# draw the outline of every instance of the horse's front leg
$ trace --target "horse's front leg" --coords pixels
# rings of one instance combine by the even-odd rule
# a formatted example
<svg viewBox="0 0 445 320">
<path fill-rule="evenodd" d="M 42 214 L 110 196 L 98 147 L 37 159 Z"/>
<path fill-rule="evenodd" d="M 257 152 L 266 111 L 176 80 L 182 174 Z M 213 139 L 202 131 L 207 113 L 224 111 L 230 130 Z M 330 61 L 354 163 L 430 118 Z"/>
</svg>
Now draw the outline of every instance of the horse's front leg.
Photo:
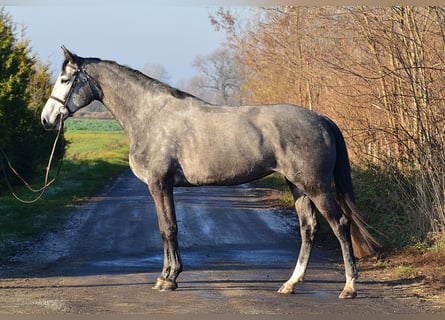
<svg viewBox="0 0 445 320">
<path fill-rule="evenodd" d="M 154 181 L 149 184 L 150 192 L 154 200 L 157 212 L 159 227 L 164 247 L 164 265 L 161 275 L 157 280 L 153 288 L 163 291 L 170 290 L 175 290 L 178 286 L 176 280 L 182 269 L 182 263 L 177 238 L 178 231 L 174 204 L 173 195 L 173 185 L 159 181 Z"/>
</svg>

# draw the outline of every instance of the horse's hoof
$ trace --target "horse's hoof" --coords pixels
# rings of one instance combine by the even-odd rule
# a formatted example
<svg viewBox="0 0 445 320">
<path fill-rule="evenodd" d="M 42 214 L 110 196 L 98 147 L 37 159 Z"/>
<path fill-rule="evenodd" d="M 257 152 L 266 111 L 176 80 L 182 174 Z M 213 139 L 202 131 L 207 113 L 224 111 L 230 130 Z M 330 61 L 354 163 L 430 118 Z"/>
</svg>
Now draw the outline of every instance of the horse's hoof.
<svg viewBox="0 0 445 320">
<path fill-rule="evenodd" d="M 152 288 L 152 289 L 157 290 L 161 290 L 162 286 L 162 285 L 165 280 L 164 280 L 160 278 L 158 278 Z"/>
<path fill-rule="evenodd" d="M 178 287 L 176 281 L 165 279 L 158 278 L 152 289 L 154 289 L 162 291 L 173 291 L 177 289 Z"/>
<path fill-rule="evenodd" d="M 178 287 L 178 286 L 176 282 L 177 281 L 173 281 L 168 279 L 164 281 L 161 289 L 159 290 L 164 291 L 173 291 L 177 289 Z"/>
<path fill-rule="evenodd" d="M 284 283 L 278 291 L 278 293 L 283 294 L 292 294 L 294 293 L 293 288 L 292 286 L 285 284 Z"/>
<path fill-rule="evenodd" d="M 340 299 L 352 299 L 356 298 L 357 294 L 355 291 L 345 290 L 343 290 L 341 294 L 339 296 Z"/>
</svg>

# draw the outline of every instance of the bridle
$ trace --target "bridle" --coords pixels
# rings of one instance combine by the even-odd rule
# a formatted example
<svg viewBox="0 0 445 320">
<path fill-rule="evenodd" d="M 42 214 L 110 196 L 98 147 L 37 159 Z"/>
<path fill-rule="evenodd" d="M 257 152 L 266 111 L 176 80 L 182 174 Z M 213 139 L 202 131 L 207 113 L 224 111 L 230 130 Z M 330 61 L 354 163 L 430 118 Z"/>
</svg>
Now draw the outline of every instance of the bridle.
<svg viewBox="0 0 445 320">
<path fill-rule="evenodd" d="M 79 74 L 81 71 L 80 69 L 76 68 L 74 74 L 74 78 L 69 89 L 67 94 L 64 99 L 51 95 L 50 95 L 48 99 L 51 99 L 56 101 L 62 104 L 62 105 L 59 110 L 59 113 L 63 114 L 62 109 L 63 108 L 65 108 L 68 112 L 68 117 L 72 117 L 75 112 L 73 112 L 68 106 L 68 101 L 70 100 L 73 93 L 76 85 L 77 85 L 79 78 Z"/>
<path fill-rule="evenodd" d="M 75 88 L 79 80 L 79 76 L 81 72 L 82 73 L 86 76 L 86 81 L 90 89 L 93 96 L 94 96 L 97 90 L 97 89 L 92 87 L 90 81 L 94 81 L 97 87 L 97 83 L 94 78 L 89 75 L 84 68 L 75 68 L 70 65 L 66 65 L 68 66 L 74 69 L 75 69 L 74 74 L 74 78 L 69 88 L 68 92 L 65 96 L 64 99 L 51 95 L 50 95 L 48 99 L 51 99 L 56 101 L 62 104 L 63 105 L 59 108 L 59 112 L 60 114 L 64 114 L 66 113 L 62 112 L 63 108 L 67 111 L 68 111 L 68 117 L 72 117 L 77 110 L 73 111 L 68 107 L 68 103 L 72 96 Z"/>
</svg>

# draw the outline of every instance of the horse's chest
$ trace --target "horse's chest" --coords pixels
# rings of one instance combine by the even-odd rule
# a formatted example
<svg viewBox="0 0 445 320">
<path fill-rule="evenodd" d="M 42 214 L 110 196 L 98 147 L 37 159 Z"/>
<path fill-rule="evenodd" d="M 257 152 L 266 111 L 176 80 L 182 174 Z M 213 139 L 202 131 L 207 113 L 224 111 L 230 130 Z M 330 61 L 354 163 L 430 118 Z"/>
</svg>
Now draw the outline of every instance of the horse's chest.
<svg viewBox="0 0 445 320">
<path fill-rule="evenodd" d="M 165 141 L 157 141 L 149 143 L 141 144 L 137 142 L 131 144 L 129 158 L 130 167 L 136 176 L 143 181 L 147 183 L 149 179 L 160 178 L 172 173 L 170 172 L 177 166 L 176 161 L 176 152 L 173 143 L 168 143 Z"/>
</svg>

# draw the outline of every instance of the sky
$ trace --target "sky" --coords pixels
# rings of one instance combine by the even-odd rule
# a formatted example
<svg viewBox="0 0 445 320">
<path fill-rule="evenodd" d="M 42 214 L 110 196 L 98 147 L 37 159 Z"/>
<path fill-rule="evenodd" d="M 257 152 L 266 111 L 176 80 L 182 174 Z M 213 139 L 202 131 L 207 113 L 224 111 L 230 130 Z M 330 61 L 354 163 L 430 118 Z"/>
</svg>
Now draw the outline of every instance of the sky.
<svg viewBox="0 0 445 320">
<path fill-rule="evenodd" d="M 64 5 L 64 1 L 35 0 L 31 1 L 10 1 L 5 4 L 0 3 L 10 15 L 20 31 L 21 26 L 25 26 L 25 37 L 29 39 L 32 50 L 46 63 L 51 63 L 52 71 L 57 74 L 63 61 L 61 46 L 65 46 L 71 51 L 82 57 L 96 57 L 117 62 L 135 69 L 140 69 L 146 64 L 162 64 L 170 77 L 170 84 L 174 85 L 185 79 L 191 78 L 195 73 L 192 63 L 196 56 L 208 54 L 220 47 L 225 41 L 225 33 L 216 31 L 210 22 L 209 15 L 215 13 L 218 7 L 198 1 L 189 1 L 187 6 L 180 1 L 168 0 L 161 1 L 162 5 L 148 1 L 144 2 L 127 0 L 125 5 L 118 1 L 109 0 L 106 4 L 84 4 L 82 0 L 68 2 L 77 5 Z"/>
<path fill-rule="evenodd" d="M 176 86 L 193 77 L 195 71 L 192 64 L 197 55 L 204 56 L 214 51 L 225 42 L 225 32 L 217 32 L 210 22 L 209 15 L 215 13 L 220 6 L 237 10 L 251 6 L 270 5 L 296 1 L 256 0 L 0 0 L 0 7 L 4 6 L 16 24 L 25 27 L 25 37 L 29 39 L 33 51 L 46 63 L 50 63 L 52 72 L 57 75 L 63 60 L 61 45 L 65 46 L 71 51 L 83 57 L 97 57 L 103 59 L 112 60 L 135 69 L 141 69 L 146 64 L 160 64 L 167 70 L 170 84 Z M 313 3 L 313 0 L 298 0 L 299 4 Z"/>
</svg>

